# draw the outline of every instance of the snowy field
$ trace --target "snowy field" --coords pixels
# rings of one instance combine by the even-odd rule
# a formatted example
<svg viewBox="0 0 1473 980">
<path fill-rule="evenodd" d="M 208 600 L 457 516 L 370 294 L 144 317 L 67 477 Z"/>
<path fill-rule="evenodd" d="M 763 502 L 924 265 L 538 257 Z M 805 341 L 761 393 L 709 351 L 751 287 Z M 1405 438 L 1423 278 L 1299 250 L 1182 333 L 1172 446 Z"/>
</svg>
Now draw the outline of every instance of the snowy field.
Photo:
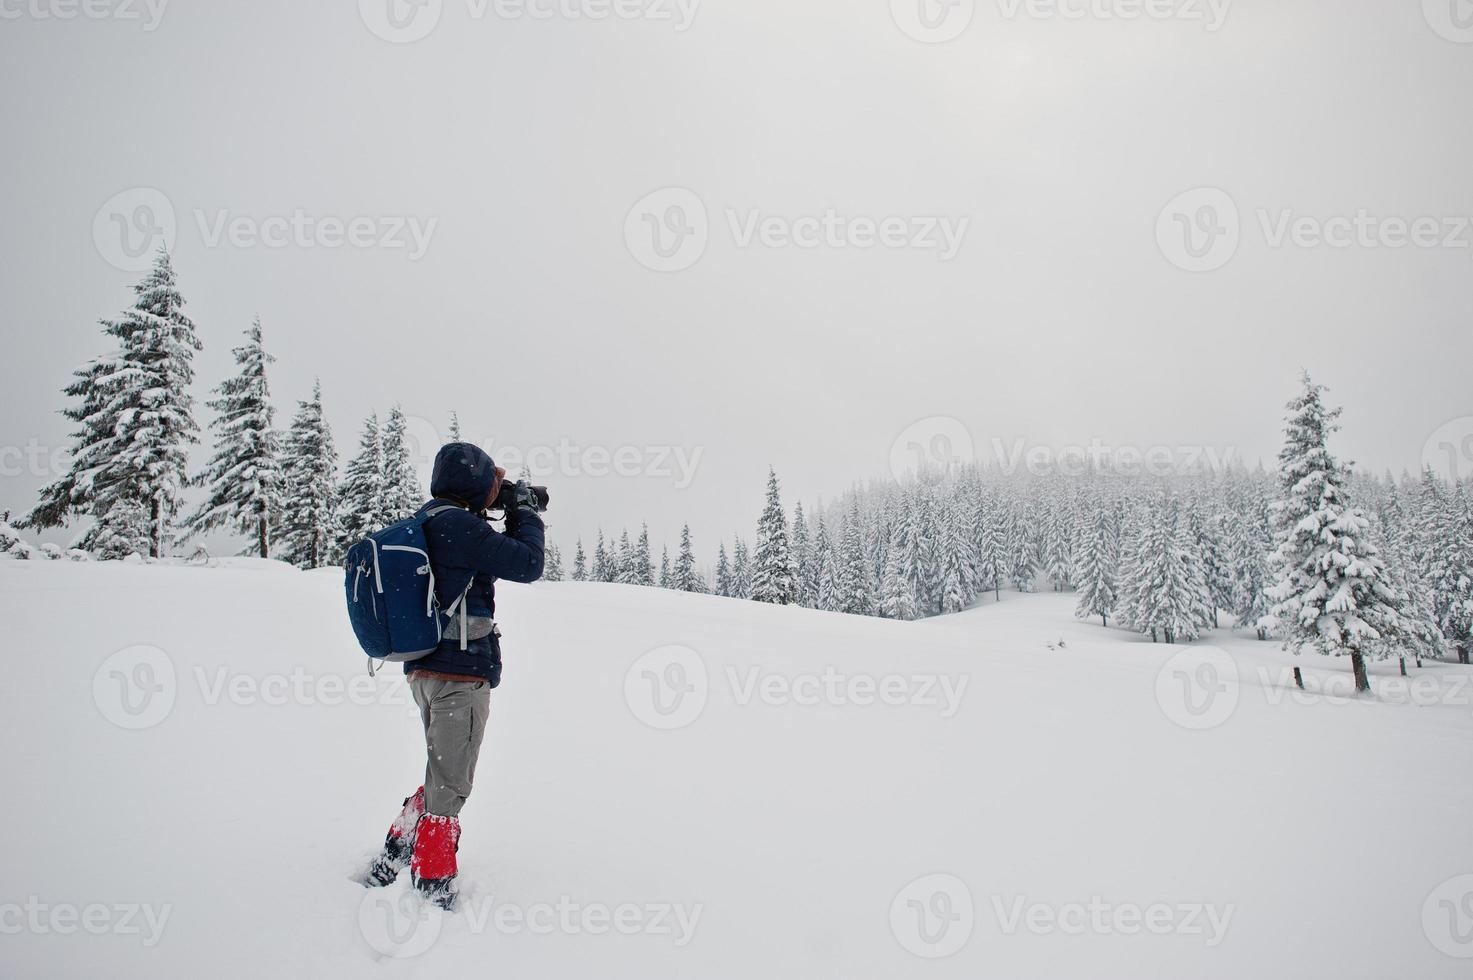
<svg viewBox="0 0 1473 980">
<path fill-rule="evenodd" d="M 1293 657 L 1221 630 L 1188 647 L 1169 647 L 1072 619 L 1072 596 L 1008 594 L 955 616 L 904 624 L 624 586 L 560 583 L 502 589 L 506 678 L 496 693 L 476 790 L 463 815 L 461 911 L 424 913 L 403 886 L 370 893 L 347 879 L 367 860 L 423 769 L 418 721 L 397 670 L 369 681 L 344 620 L 338 575 L 240 559 L 215 567 L 0 562 L 8 673 L 0 697 L 3 772 L 18 822 L 0 880 L 0 975 L 8 977 L 876 977 L 1469 977 L 1473 951 L 1473 668 L 1430 664 L 1405 685 L 1392 664 L 1373 665 L 1374 698 L 1348 699 L 1348 662 L 1300 659 L 1312 696 L 1291 694 Z"/>
</svg>

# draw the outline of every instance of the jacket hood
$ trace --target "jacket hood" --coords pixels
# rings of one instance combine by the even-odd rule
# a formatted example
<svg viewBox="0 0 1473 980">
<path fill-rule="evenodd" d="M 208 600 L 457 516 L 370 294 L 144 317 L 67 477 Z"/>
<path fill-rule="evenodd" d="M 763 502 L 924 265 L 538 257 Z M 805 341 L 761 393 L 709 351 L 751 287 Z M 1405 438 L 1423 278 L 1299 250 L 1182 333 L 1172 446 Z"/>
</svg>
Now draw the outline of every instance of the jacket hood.
<svg viewBox="0 0 1473 980">
<path fill-rule="evenodd" d="M 484 505 L 495 481 L 495 465 L 491 456 L 474 444 L 459 442 L 445 445 L 438 452 L 434 462 L 430 487 L 431 495 L 436 498 L 449 498 L 465 503 L 476 511 Z"/>
</svg>

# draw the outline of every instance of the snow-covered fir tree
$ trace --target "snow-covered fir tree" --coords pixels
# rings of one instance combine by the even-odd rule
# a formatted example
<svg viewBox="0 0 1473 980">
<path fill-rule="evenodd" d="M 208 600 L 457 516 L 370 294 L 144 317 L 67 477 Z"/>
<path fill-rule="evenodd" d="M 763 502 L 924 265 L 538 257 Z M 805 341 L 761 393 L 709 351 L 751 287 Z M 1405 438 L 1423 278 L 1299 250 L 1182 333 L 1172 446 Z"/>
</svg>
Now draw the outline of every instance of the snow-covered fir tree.
<svg viewBox="0 0 1473 980">
<path fill-rule="evenodd" d="M 556 545 L 548 544 L 546 548 L 543 577 L 544 580 L 553 582 L 562 581 L 564 576 L 560 552 Z"/>
<path fill-rule="evenodd" d="M 215 435 L 215 453 L 201 476 L 209 496 L 187 522 L 192 533 L 200 534 L 224 527 L 254 539 L 248 551 L 262 558 L 270 558 L 272 531 L 279 520 L 282 506 L 282 478 L 279 435 L 274 427 L 274 411 L 270 398 L 266 367 L 275 360 L 264 350 L 259 317 L 246 332 L 246 343 L 232 351 L 239 371 L 215 388 L 216 397 L 207 403 L 216 414 L 209 426 Z"/>
<path fill-rule="evenodd" d="M 1107 626 L 1117 603 L 1116 577 L 1119 560 L 1117 545 L 1107 509 L 1098 505 L 1090 510 L 1082 547 L 1078 550 L 1079 558 L 1077 576 L 1078 599 L 1076 605 L 1076 616 L 1080 618 L 1100 617 L 1102 625 Z"/>
<path fill-rule="evenodd" d="M 778 604 L 789 604 L 794 601 L 795 587 L 789 545 L 786 516 L 780 498 L 779 484 L 774 471 L 770 469 L 766 493 L 766 502 L 757 527 L 756 546 L 752 562 L 751 598 L 757 601 Z"/>
<path fill-rule="evenodd" d="M 1180 501 L 1170 497 L 1153 507 L 1143 524 L 1135 549 L 1127 590 L 1131 595 L 1127 624 L 1139 631 L 1171 643 L 1189 641 L 1198 637 L 1210 623 L 1209 602 L 1199 560 L 1191 550 L 1189 528 L 1181 513 Z"/>
<path fill-rule="evenodd" d="M 463 441 L 460 422 L 457 412 L 451 411 L 450 416 L 447 433 L 449 438 L 449 442 L 456 443 Z"/>
<path fill-rule="evenodd" d="M 717 563 L 715 573 L 715 586 L 716 594 L 725 597 L 735 597 L 735 587 L 730 564 L 724 542 L 719 544 Z"/>
<path fill-rule="evenodd" d="M 83 547 L 96 548 L 101 533 L 116 534 L 121 527 L 136 528 L 135 508 L 110 518 L 111 509 L 132 501 L 148 513 L 148 555 L 160 558 L 173 541 L 173 522 L 183 502 L 188 447 L 198 441 L 190 389 L 193 379 L 193 356 L 202 346 L 187 315 L 169 255 L 161 249 L 150 272 L 134 288 L 136 303 L 115 321 L 103 321 L 104 332 L 116 343 L 116 350 L 78 370 L 64 393 L 80 401 L 65 413 L 81 426 L 73 435 L 73 454 L 69 471 L 42 491 L 38 505 L 23 523 L 40 528 L 62 525 L 73 515 L 91 516 L 97 523 L 83 539 Z"/>
<path fill-rule="evenodd" d="M 887 550 L 886 566 L 880 581 L 878 608 L 880 615 L 886 618 L 901 620 L 914 620 L 918 615 L 913 581 L 906 566 L 906 548 L 902 539 L 905 533 L 899 525 L 892 529 L 890 546 Z"/>
<path fill-rule="evenodd" d="M 670 589 L 672 586 L 671 567 L 668 550 L 668 546 L 662 546 L 662 555 L 660 565 L 658 581 L 658 586 L 663 589 Z"/>
<path fill-rule="evenodd" d="M 807 521 L 801 501 L 795 504 L 791 541 L 791 552 L 794 581 L 793 603 L 810 608 L 815 605 L 817 597 L 817 582 L 814 573 L 812 547 Z"/>
<path fill-rule="evenodd" d="M 844 520 L 840 540 L 838 562 L 839 583 L 838 611 L 859 615 L 872 615 L 876 608 L 875 590 L 871 580 L 870 567 L 865 554 L 862 518 L 856 498 Z"/>
<path fill-rule="evenodd" d="M 635 546 L 634 557 L 635 584 L 652 587 L 655 583 L 651 560 L 651 550 L 647 523 L 642 523 L 640 533 Z"/>
<path fill-rule="evenodd" d="M 732 596 L 741 599 L 750 599 L 752 581 L 748 550 L 745 540 L 738 535 L 734 544 L 731 575 Z"/>
<path fill-rule="evenodd" d="M 339 561 L 337 544 L 341 539 L 337 523 L 337 456 L 332 435 L 323 412 L 321 384 L 316 382 L 311 399 L 301 402 L 285 438 L 282 464 L 285 496 L 282 529 L 282 558 L 304 568 L 322 567 Z"/>
<path fill-rule="evenodd" d="M 1000 590 L 1008 573 L 1007 548 L 1004 536 L 1004 523 L 999 509 L 988 494 L 978 493 L 974 526 L 975 565 L 979 590 L 993 590 L 995 600 L 1000 599 Z"/>
<path fill-rule="evenodd" d="M 377 415 L 373 413 L 365 421 L 358 452 L 345 467 L 344 478 L 338 492 L 340 547 L 344 551 L 368 535 L 393 522 L 384 509 L 386 495 L 383 481 L 385 468 L 382 435 Z"/>
<path fill-rule="evenodd" d="M 1008 514 L 1005 535 L 1005 550 L 1008 562 L 1008 574 L 1014 588 L 1021 592 L 1033 592 L 1038 572 L 1038 558 L 1035 540 L 1026 505 L 1015 501 Z"/>
<path fill-rule="evenodd" d="M 834 550 L 823 513 L 819 512 L 815 529 L 813 552 L 813 561 L 815 580 L 815 608 L 827 611 L 838 611 L 840 607 L 839 580 Z"/>
<path fill-rule="evenodd" d="M 1272 602 L 1267 593 L 1273 584 L 1273 572 L 1269 564 L 1274 546 L 1270 495 L 1264 477 L 1255 477 L 1242 491 L 1229 535 L 1232 588 L 1230 608 L 1235 618 L 1235 629 L 1252 629 L 1260 640 L 1268 639 Z"/>
<path fill-rule="evenodd" d="M 381 510 L 387 524 L 412 516 L 423 503 L 424 499 L 408 442 L 407 421 L 400 406 L 394 405 L 383 427 L 383 469 L 382 476 L 383 494 Z M 481 502 L 469 501 L 468 504 L 476 505 Z"/>
<path fill-rule="evenodd" d="M 588 579 L 587 559 L 580 536 L 576 541 L 576 545 L 572 573 L 572 581 L 582 582 Z"/>
<path fill-rule="evenodd" d="M 601 527 L 597 532 L 596 542 L 593 559 L 591 581 L 605 583 L 614 581 L 615 571 L 611 557 L 605 543 Z"/>
<path fill-rule="evenodd" d="M 696 570 L 689 525 L 683 525 L 680 540 L 680 544 L 673 572 L 672 587 L 677 590 L 687 592 L 705 592 L 704 584 Z"/>
<path fill-rule="evenodd" d="M 1269 595 L 1276 601 L 1272 613 L 1289 651 L 1351 656 L 1357 691 L 1369 691 L 1366 657 L 1385 651 L 1375 642 L 1399 630 L 1397 607 L 1402 601 L 1387 580 L 1384 563 L 1369 538 L 1369 520 L 1346 499 L 1346 472 L 1328 449 L 1328 436 L 1338 428 L 1339 409 L 1326 409 L 1322 399 L 1323 389 L 1304 374 L 1301 393 L 1289 403 L 1285 444 L 1280 454 L 1281 497 L 1276 508 L 1278 547 L 1275 557 L 1279 578 Z"/>
</svg>

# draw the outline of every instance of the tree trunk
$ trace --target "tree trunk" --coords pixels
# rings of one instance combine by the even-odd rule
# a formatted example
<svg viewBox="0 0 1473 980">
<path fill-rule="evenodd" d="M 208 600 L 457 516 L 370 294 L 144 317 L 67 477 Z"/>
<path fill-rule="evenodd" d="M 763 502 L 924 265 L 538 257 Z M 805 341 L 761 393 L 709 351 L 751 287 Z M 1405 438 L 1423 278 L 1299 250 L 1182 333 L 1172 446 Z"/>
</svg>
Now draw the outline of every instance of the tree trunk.
<svg viewBox="0 0 1473 980">
<path fill-rule="evenodd" d="M 1399 658 L 1400 660 L 1400 674 L 1403 678 L 1407 676 L 1406 658 L 1403 656 Z"/>
<path fill-rule="evenodd" d="M 156 494 L 151 503 L 151 523 L 152 529 L 150 545 L 150 556 L 157 559 L 162 557 L 163 528 L 163 512 L 162 503 Z"/>
<path fill-rule="evenodd" d="M 1102 626 L 1108 627 L 1108 620 L 1106 614 L 1101 614 L 1102 618 Z"/>
<path fill-rule="evenodd" d="M 1364 656 L 1361 652 L 1357 651 L 1351 653 L 1353 670 L 1355 678 L 1357 692 L 1369 692 L 1371 688 L 1368 678 Z"/>
<path fill-rule="evenodd" d="M 1301 668 L 1298 666 L 1293 667 L 1293 674 L 1296 685 L 1300 690 L 1304 690 L 1304 685 Z"/>
<path fill-rule="evenodd" d="M 1212 626 L 1214 630 L 1220 628 L 1219 621 L 1219 614 L 1218 609 L 1214 606 L 1212 610 Z"/>
<path fill-rule="evenodd" d="M 268 519 L 264 514 L 258 517 L 258 541 L 260 558 L 270 558 Z"/>
</svg>

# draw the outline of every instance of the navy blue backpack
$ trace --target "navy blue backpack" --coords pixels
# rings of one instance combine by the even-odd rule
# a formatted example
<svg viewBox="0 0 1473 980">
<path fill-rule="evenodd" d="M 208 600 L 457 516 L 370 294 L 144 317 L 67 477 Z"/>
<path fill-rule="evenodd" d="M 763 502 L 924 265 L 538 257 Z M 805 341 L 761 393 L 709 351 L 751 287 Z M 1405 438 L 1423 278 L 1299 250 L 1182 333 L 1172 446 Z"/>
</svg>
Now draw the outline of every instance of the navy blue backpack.
<svg viewBox="0 0 1473 980">
<path fill-rule="evenodd" d="M 424 658 L 436 649 L 442 638 L 441 612 L 436 595 L 423 524 L 436 515 L 455 508 L 447 504 L 398 522 L 364 538 L 347 552 L 345 586 L 349 621 L 373 671 L 373 661 L 407 662 Z M 454 607 L 444 614 L 455 615 Z M 464 604 L 463 595 L 456 605 Z"/>
</svg>

